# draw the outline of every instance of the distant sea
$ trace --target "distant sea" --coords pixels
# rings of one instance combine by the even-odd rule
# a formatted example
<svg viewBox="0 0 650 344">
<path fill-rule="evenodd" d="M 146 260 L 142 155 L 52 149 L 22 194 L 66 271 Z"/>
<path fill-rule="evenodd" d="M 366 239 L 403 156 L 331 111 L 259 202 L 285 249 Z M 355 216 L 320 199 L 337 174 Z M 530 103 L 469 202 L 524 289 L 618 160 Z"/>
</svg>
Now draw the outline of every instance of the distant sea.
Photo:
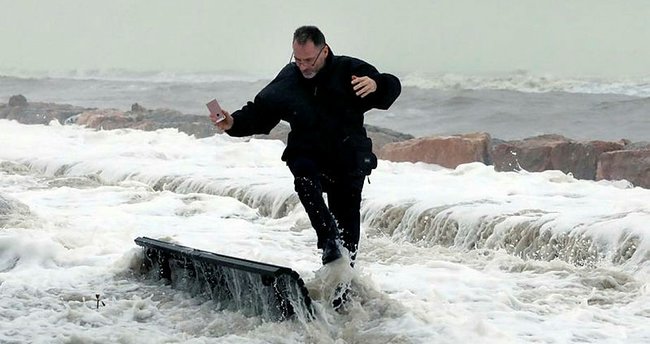
<svg viewBox="0 0 650 344">
<path fill-rule="evenodd" d="M 577 140 L 613 140 L 650 141 L 650 79 L 616 79 L 562 78 L 534 75 L 521 71 L 503 75 L 479 76 L 408 74 L 399 76 L 403 85 L 403 93 L 389 111 L 371 111 L 366 116 L 366 123 L 417 136 L 462 134 L 472 132 L 488 132 L 495 138 L 510 140 L 545 134 L 559 134 Z M 11 95 L 24 94 L 29 101 L 64 103 L 87 107 L 129 109 L 134 102 L 148 108 L 172 108 L 188 114 L 206 114 L 205 102 L 216 97 L 226 109 L 233 111 L 242 106 L 269 82 L 273 76 L 254 76 L 229 73 L 210 73 L 178 74 L 158 72 L 140 73 L 121 71 L 104 72 L 84 72 L 28 74 L 15 73 L 10 76 L 0 76 L 0 101 L 6 102 Z"/>
</svg>

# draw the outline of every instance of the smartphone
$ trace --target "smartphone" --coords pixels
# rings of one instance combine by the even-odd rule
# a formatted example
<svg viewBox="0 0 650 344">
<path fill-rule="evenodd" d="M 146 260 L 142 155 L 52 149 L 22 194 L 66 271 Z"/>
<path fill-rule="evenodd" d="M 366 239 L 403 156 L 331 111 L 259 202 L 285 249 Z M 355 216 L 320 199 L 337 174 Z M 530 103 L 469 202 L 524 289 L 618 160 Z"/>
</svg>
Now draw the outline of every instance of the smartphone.
<svg viewBox="0 0 650 344">
<path fill-rule="evenodd" d="M 214 99 L 209 102 L 206 105 L 209 111 L 211 116 L 214 115 L 216 118 L 216 122 L 219 122 L 224 120 L 225 118 L 225 114 L 224 116 L 223 111 L 220 106 L 216 99 Z"/>
</svg>

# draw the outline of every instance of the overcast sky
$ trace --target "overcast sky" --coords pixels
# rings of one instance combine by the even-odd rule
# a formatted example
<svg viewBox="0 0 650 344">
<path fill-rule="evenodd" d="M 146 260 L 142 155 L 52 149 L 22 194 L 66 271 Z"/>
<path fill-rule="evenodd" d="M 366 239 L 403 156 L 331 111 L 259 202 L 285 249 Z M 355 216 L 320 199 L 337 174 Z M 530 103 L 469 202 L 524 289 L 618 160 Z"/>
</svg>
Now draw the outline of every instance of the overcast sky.
<svg viewBox="0 0 650 344">
<path fill-rule="evenodd" d="M 538 74 L 546 73 L 559 76 L 650 76 L 650 0 L 494 0 L 390 1 L 386 0 L 280 1 L 110 0 L 12 0 L 0 0 L 0 72 L 16 70 L 55 71 L 116 68 L 138 71 L 233 71 L 272 75 L 288 61 L 291 51 L 291 35 L 296 27 L 303 24 L 316 24 L 323 30 L 334 52 L 363 58 L 383 69 L 398 73 L 415 71 L 441 73 L 486 74 L 525 70 Z"/>
</svg>

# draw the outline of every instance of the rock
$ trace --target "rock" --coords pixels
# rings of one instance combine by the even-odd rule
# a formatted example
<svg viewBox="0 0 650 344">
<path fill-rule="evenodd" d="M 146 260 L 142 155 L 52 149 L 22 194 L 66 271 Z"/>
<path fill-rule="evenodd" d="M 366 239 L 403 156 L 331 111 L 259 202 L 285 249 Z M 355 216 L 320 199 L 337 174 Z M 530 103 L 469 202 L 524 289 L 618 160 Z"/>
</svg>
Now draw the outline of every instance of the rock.
<svg viewBox="0 0 650 344">
<path fill-rule="evenodd" d="M 89 109 L 65 104 L 39 103 L 30 102 L 23 106 L 8 106 L 4 105 L 0 106 L 0 118 L 15 120 L 20 123 L 27 124 L 49 124 L 52 120 L 56 120 L 60 123 L 64 123 L 67 119 Z"/>
<path fill-rule="evenodd" d="M 184 114 L 178 111 L 169 109 L 157 109 L 153 110 L 146 110 L 146 113 L 142 114 L 138 113 L 137 115 L 142 121 L 152 123 L 146 126 L 154 130 L 164 128 L 175 128 L 184 133 L 195 136 L 197 138 L 202 138 L 214 135 L 216 131 L 214 126 L 207 115 L 198 115 Z"/>
<path fill-rule="evenodd" d="M 149 131 L 153 131 L 165 128 L 174 128 L 189 135 L 193 135 L 198 138 L 208 137 L 214 135 L 215 131 L 214 127 L 207 116 L 185 115 L 175 110 L 165 109 L 147 110 L 136 104 L 134 104 L 131 111 L 125 112 L 115 109 L 96 109 L 83 112 L 74 118 L 74 121 L 69 121 L 80 125 L 84 125 L 91 128 L 106 130 L 128 128 Z"/>
<path fill-rule="evenodd" d="M 372 139 L 373 143 L 373 152 L 378 155 L 379 155 L 384 146 L 390 143 L 401 142 L 415 138 L 411 135 L 402 133 L 388 129 L 369 125 L 366 125 L 367 135 Z"/>
<path fill-rule="evenodd" d="M 216 131 L 214 126 L 207 116 L 191 116 L 195 118 L 188 118 L 188 120 L 173 127 L 177 127 L 179 131 L 186 133 L 186 134 L 195 136 L 197 138 L 202 138 L 211 136 L 215 135 Z"/>
<path fill-rule="evenodd" d="M 27 100 L 25 96 L 21 95 L 14 95 L 10 97 L 8 104 L 10 107 L 27 106 Z"/>
<path fill-rule="evenodd" d="M 597 162 L 601 153 L 611 151 L 623 149 L 623 143 L 599 141 L 583 142 L 577 142 L 559 135 L 542 135 L 518 141 L 510 141 L 495 145 L 491 152 L 492 160 L 497 171 L 510 171 L 523 169 L 532 172 L 539 172 L 547 170 L 559 170 L 565 173 L 570 173 L 575 177 L 581 179 L 594 179 L 596 175 Z"/>
<path fill-rule="evenodd" d="M 492 148 L 491 155 L 496 171 L 510 171 L 523 169 L 529 171 L 537 172 L 552 169 L 552 165 L 550 161 L 550 152 L 554 146 L 568 142 L 567 138 L 557 135 L 544 135 L 530 138 L 519 141 L 509 141 L 496 145 Z"/>
<path fill-rule="evenodd" d="M 632 183 L 633 185 L 645 188 L 650 188 L 650 149 L 642 150 L 623 150 L 607 152 L 600 155 L 598 165 L 596 179 L 618 180 L 624 179 Z"/>
<path fill-rule="evenodd" d="M 559 145 L 551 151 L 551 157 L 552 169 L 560 170 L 566 173 L 570 173 L 576 178 L 583 179 L 594 180 L 596 176 L 597 165 L 599 157 L 602 153 L 624 149 L 623 143 L 602 141 L 576 142 L 571 140 L 568 143 Z"/>
<path fill-rule="evenodd" d="M 130 128 L 138 130 L 149 131 L 154 131 L 160 128 L 159 124 L 154 122 L 150 120 L 142 120 L 135 122 Z"/>
<path fill-rule="evenodd" d="M 650 142 L 646 141 L 642 141 L 640 142 L 630 143 L 627 145 L 625 147 L 626 150 L 643 150 L 650 149 Z"/>
<path fill-rule="evenodd" d="M 91 128 L 108 130 L 112 129 L 125 128 L 129 127 L 134 121 L 130 118 L 126 116 L 124 112 L 116 109 L 98 109 L 94 110 L 86 111 L 78 115 L 75 122 L 76 124 L 86 126 Z"/>
<path fill-rule="evenodd" d="M 7 196 L 0 194 L 0 229 L 4 228 L 17 226 L 21 224 L 27 218 L 32 215 L 29 206 L 17 200 Z"/>
<path fill-rule="evenodd" d="M 146 112 L 147 110 L 142 106 L 137 103 L 133 103 L 131 107 L 131 112 L 137 113 Z"/>
<path fill-rule="evenodd" d="M 419 161 L 436 164 L 449 168 L 454 168 L 463 163 L 478 162 L 489 164 L 490 160 L 488 149 L 491 139 L 489 134 L 485 133 L 474 133 L 462 135 L 420 138 L 399 142 L 386 144 L 380 151 L 379 158 L 398 162 L 402 161 L 415 162 Z"/>
</svg>

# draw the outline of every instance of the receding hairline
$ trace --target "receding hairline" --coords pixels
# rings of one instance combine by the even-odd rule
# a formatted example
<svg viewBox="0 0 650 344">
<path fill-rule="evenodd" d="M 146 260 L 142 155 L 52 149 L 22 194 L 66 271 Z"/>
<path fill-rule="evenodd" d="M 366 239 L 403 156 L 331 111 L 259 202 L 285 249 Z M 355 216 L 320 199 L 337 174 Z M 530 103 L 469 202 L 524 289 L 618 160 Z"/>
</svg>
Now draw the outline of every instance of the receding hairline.
<svg viewBox="0 0 650 344">
<path fill-rule="evenodd" d="M 293 42 L 298 44 L 303 45 L 310 41 L 316 46 L 321 47 L 325 45 L 326 43 L 325 37 L 321 31 L 316 26 L 306 25 L 298 28 L 294 31 Z"/>
</svg>

